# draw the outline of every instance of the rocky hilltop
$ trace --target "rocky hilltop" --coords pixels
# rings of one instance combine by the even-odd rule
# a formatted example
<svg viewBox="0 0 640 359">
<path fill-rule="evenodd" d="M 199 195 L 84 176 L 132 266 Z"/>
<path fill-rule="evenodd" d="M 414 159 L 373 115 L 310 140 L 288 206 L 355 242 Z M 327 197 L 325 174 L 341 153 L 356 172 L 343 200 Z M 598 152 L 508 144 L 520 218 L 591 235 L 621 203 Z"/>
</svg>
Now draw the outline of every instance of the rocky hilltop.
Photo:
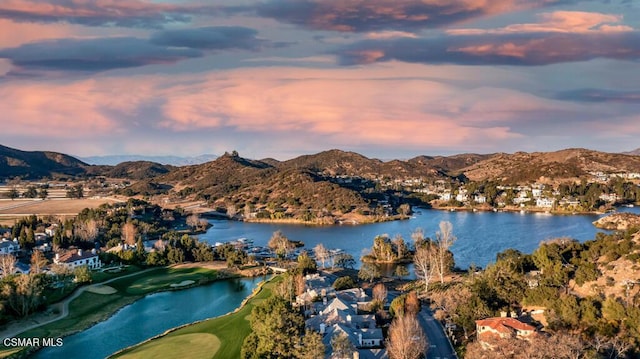
<svg viewBox="0 0 640 359">
<path fill-rule="evenodd" d="M 640 227 L 640 215 L 629 213 L 616 213 L 605 217 L 604 217 L 592 223 L 598 228 L 610 230 L 626 230 L 630 228 L 636 227 Z"/>
</svg>

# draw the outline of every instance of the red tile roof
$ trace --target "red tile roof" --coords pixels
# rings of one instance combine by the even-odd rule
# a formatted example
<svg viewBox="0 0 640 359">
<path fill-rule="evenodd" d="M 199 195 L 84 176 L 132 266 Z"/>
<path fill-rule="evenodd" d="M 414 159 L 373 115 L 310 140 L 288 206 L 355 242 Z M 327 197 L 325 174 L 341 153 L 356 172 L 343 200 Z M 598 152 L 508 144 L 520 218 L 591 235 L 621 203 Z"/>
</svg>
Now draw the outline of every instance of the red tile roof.
<svg viewBox="0 0 640 359">
<path fill-rule="evenodd" d="M 68 251 L 62 254 L 61 253 L 57 259 L 58 263 L 71 263 L 79 260 L 86 259 L 94 257 L 97 257 L 97 254 L 94 254 L 90 251 L 82 251 L 80 256 L 79 254 L 78 256 L 77 250 L 71 250 L 73 251 Z"/>
<path fill-rule="evenodd" d="M 522 322 L 514 318 L 506 317 L 495 317 L 476 321 L 476 325 L 479 327 L 489 327 L 498 332 L 506 334 L 511 334 L 514 330 L 519 331 L 535 331 L 536 328 L 528 324 Z"/>
</svg>

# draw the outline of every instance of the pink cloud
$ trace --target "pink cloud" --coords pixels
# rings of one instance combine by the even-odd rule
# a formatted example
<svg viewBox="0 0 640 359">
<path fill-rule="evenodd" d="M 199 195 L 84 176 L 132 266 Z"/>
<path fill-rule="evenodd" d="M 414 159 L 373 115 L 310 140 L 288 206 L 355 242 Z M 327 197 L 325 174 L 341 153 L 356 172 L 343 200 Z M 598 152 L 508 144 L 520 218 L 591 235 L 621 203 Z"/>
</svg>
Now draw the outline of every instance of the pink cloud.
<svg viewBox="0 0 640 359">
<path fill-rule="evenodd" d="M 451 29 L 446 32 L 452 35 L 470 35 L 493 34 L 526 33 L 548 33 L 552 32 L 569 33 L 610 32 L 625 32 L 634 30 L 632 27 L 618 24 L 624 19 L 621 15 L 606 14 L 594 12 L 570 11 L 555 11 L 553 12 L 542 13 L 539 17 L 541 21 L 537 23 L 513 24 L 502 28 L 492 29 Z"/>
</svg>

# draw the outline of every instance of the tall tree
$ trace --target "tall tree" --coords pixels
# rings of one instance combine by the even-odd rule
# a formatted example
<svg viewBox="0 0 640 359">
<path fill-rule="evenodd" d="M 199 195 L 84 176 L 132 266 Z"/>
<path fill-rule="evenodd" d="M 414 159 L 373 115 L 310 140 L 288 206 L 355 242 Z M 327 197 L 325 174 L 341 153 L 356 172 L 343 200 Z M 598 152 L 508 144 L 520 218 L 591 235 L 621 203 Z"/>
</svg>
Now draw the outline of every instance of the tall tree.
<svg viewBox="0 0 640 359">
<path fill-rule="evenodd" d="M 284 258 L 291 250 L 295 248 L 294 244 L 279 230 L 273 233 L 268 243 L 269 248 L 275 251 L 275 252 L 279 257 Z"/>
<path fill-rule="evenodd" d="M 450 248 L 456 240 L 456 237 L 454 236 L 451 222 L 445 221 L 441 221 L 439 225 L 440 229 L 436 234 L 437 252 L 437 272 L 440 278 L 441 283 L 444 283 L 444 275 L 448 274 L 449 271 L 452 266 L 452 260 Z"/>
<path fill-rule="evenodd" d="M 332 358 L 339 359 L 349 359 L 353 357 L 353 354 L 356 350 L 356 348 L 349 338 L 345 333 L 342 332 L 334 335 L 331 339 L 332 354 Z"/>
<path fill-rule="evenodd" d="M 3 278 L 10 275 L 15 273 L 15 267 L 17 262 L 16 257 L 11 254 L 0 254 L 0 269 L 1 273 L 0 274 Z"/>
<path fill-rule="evenodd" d="M 423 281 L 425 293 L 428 293 L 429 285 L 435 275 L 437 268 L 437 248 L 431 241 L 427 241 L 416 248 L 414 256 L 414 267 L 417 278 Z"/>
<path fill-rule="evenodd" d="M 136 243 L 137 230 L 134 224 L 130 221 L 128 221 L 123 225 L 122 230 L 122 236 L 125 243 L 126 244 L 132 246 Z"/>
<path fill-rule="evenodd" d="M 42 272 L 42 270 L 46 265 L 48 262 L 47 260 L 41 251 L 34 249 L 32 252 L 31 260 L 30 261 L 31 265 L 30 268 L 30 272 L 34 274 L 38 274 Z"/>
<path fill-rule="evenodd" d="M 325 268 L 325 263 L 329 258 L 329 252 L 325 246 L 321 243 L 314 247 L 314 251 L 316 259 L 319 260 L 322 264 L 322 268 Z"/>
<path fill-rule="evenodd" d="M 301 314 L 294 310 L 289 302 L 282 297 L 278 296 L 273 296 L 254 308 L 251 317 L 251 327 L 257 338 L 255 352 L 258 357 L 277 358 L 289 358 L 299 344 L 300 337 L 304 326 L 304 320 Z"/>
<path fill-rule="evenodd" d="M 301 345 L 296 348 L 295 355 L 296 359 L 325 359 L 325 352 L 326 348 L 322 340 L 322 335 L 319 333 L 312 330 L 307 329 L 304 336 L 303 336 Z"/>
<path fill-rule="evenodd" d="M 374 286 L 374 287 L 372 292 L 374 300 L 378 301 L 384 305 L 384 304 L 387 300 L 388 291 L 386 287 L 383 283 L 379 283 Z"/>
<path fill-rule="evenodd" d="M 87 242 L 93 242 L 97 237 L 99 233 L 99 227 L 95 219 L 89 219 L 85 221 L 76 221 L 75 225 L 75 229 L 74 231 L 76 236 L 81 240 Z"/>
<path fill-rule="evenodd" d="M 389 329 L 389 335 L 386 344 L 387 349 L 390 359 L 415 359 L 422 358 L 426 351 L 428 342 L 425 335 L 415 316 L 407 315 L 395 317 Z"/>
</svg>

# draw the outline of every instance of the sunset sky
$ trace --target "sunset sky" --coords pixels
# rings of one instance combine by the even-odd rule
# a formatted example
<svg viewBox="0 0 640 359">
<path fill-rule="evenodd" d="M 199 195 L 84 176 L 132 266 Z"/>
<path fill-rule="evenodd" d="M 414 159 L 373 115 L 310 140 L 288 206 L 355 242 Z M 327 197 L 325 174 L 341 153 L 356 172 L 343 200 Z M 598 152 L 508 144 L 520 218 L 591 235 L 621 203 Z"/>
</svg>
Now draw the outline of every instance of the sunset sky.
<svg viewBox="0 0 640 359">
<path fill-rule="evenodd" d="M 185 156 L 236 150 L 244 157 L 287 159 L 336 147 L 383 159 L 468 152 L 482 153 L 555 150 L 577 146 L 616 153 L 640 148 L 640 0 L 589 1 L 575 0 L 185 0 L 0 0 L 0 144 L 25 150 L 50 150 L 81 156 L 128 154 Z"/>
</svg>

